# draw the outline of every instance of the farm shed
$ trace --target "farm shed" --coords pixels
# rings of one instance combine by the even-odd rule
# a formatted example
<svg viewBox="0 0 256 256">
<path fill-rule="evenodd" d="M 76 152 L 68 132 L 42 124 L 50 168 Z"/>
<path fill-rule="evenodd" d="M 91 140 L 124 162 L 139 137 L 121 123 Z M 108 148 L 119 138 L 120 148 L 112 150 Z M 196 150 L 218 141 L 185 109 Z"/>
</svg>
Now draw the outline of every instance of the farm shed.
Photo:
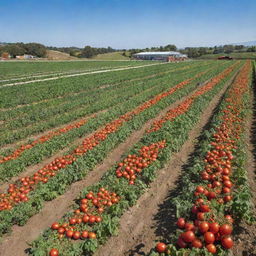
<svg viewBox="0 0 256 256">
<path fill-rule="evenodd" d="M 182 60 L 187 59 L 187 55 L 182 54 L 179 52 L 171 51 L 168 51 L 164 52 L 142 52 L 134 54 L 133 57 L 137 59 L 144 60 L 154 60 L 171 61 Z"/>
</svg>

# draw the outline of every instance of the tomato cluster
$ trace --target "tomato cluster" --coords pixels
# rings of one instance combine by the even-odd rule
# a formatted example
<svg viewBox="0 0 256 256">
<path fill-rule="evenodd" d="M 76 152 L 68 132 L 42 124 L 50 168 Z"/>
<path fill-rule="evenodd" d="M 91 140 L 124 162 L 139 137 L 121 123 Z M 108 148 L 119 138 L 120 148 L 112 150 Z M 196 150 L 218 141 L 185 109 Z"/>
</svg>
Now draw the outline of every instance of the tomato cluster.
<svg viewBox="0 0 256 256">
<path fill-rule="evenodd" d="M 28 193 L 33 190 L 38 183 L 47 183 L 50 177 L 56 176 L 56 171 L 63 168 L 68 165 L 72 164 L 76 159 L 76 158 L 71 155 L 67 155 L 61 158 L 57 158 L 49 164 L 39 170 L 31 176 L 24 177 L 19 179 L 15 184 L 9 184 L 9 189 L 8 187 L 7 193 L 0 194 L 0 211 L 5 210 L 11 210 L 14 205 L 19 203 L 28 201 Z"/>
<path fill-rule="evenodd" d="M 198 88 L 192 95 L 192 96 L 186 99 L 180 104 L 176 107 L 170 110 L 159 120 L 154 121 L 154 122 L 151 128 L 147 130 L 147 133 L 158 131 L 162 126 L 165 122 L 173 120 L 174 118 L 187 112 L 189 108 L 193 103 L 196 98 L 204 94 L 210 90 L 218 83 L 227 75 L 232 71 L 234 67 L 230 67 L 207 83 L 202 87 Z"/>
<path fill-rule="evenodd" d="M 220 204 L 226 204 L 232 201 L 232 192 L 233 184 L 230 178 L 232 171 L 232 164 L 234 157 L 233 153 L 237 147 L 237 141 L 240 137 L 242 130 L 242 120 L 239 116 L 242 108 L 242 96 L 247 90 L 249 66 L 245 65 L 235 81 L 232 88 L 229 93 L 228 97 L 225 99 L 226 103 L 225 107 L 221 112 L 220 119 L 221 123 L 216 127 L 212 137 L 210 145 L 211 149 L 206 154 L 204 159 L 205 167 L 200 176 L 204 183 L 197 186 L 194 193 L 195 199 L 194 204 L 191 210 L 191 221 L 187 221 L 183 218 L 179 218 L 177 222 L 177 226 L 185 231 L 180 233 L 176 244 L 181 248 L 193 247 L 198 248 L 206 247 L 209 252 L 216 253 L 216 243 L 221 244 L 224 249 L 230 249 L 233 245 L 232 237 L 231 239 L 233 218 L 228 212 L 219 212 L 214 209 L 212 202 Z"/>
<path fill-rule="evenodd" d="M 214 253 L 216 252 L 216 248 L 215 243 L 220 241 L 222 245 L 225 249 L 229 249 L 233 246 L 233 242 L 230 236 L 229 236 L 232 232 L 232 224 L 224 224 L 220 225 L 218 222 L 214 222 L 214 220 L 208 221 L 204 221 L 202 216 L 200 215 L 192 222 L 186 222 L 184 218 L 178 218 L 177 225 L 179 228 L 184 230 L 179 236 L 177 241 L 177 245 L 181 248 L 193 247 L 196 248 L 203 248 L 204 245 L 207 248 L 209 252 Z M 201 211 L 204 209 L 200 209 Z"/>
<path fill-rule="evenodd" d="M 133 155 L 129 155 L 122 161 L 124 162 L 119 163 L 117 168 L 116 171 L 116 176 L 119 178 L 123 177 L 129 180 L 129 185 L 133 185 L 136 179 L 137 174 L 141 173 L 143 169 L 149 166 L 152 162 L 156 161 L 159 153 L 159 150 L 165 147 L 166 145 L 166 141 L 164 140 L 159 142 L 152 144 L 148 146 L 144 146 L 139 150 L 139 154 L 138 156 L 134 154 Z"/>
<path fill-rule="evenodd" d="M 73 129 L 78 128 L 82 126 L 86 123 L 87 120 L 81 120 L 73 124 L 71 124 L 63 128 L 61 128 L 55 131 L 51 131 L 45 135 L 35 140 L 31 143 L 26 145 L 22 145 L 11 154 L 0 159 L 0 164 L 17 158 L 26 150 L 31 148 L 38 144 L 41 144 L 51 139 L 56 136 L 60 135 L 69 131 Z"/>
<path fill-rule="evenodd" d="M 82 239 L 96 239 L 96 233 L 90 230 L 81 230 L 80 224 L 87 224 L 89 227 L 89 229 L 92 229 L 93 224 L 98 223 L 102 221 L 102 213 L 109 207 L 119 202 L 120 198 L 116 193 L 112 193 L 104 188 L 100 188 L 97 194 L 94 194 L 91 190 L 80 202 L 80 208 L 75 210 L 74 211 L 74 216 L 71 217 L 67 223 L 60 224 L 56 222 L 51 225 L 51 229 L 57 231 L 60 239 L 64 237 L 71 238 L 75 240 Z"/>
</svg>

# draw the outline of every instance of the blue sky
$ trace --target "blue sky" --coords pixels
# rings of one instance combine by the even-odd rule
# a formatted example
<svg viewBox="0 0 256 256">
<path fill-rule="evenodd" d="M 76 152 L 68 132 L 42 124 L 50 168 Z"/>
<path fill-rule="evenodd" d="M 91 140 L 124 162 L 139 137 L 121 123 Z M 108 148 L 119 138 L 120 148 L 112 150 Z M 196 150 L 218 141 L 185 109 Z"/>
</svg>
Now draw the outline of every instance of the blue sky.
<svg viewBox="0 0 256 256">
<path fill-rule="evenodd" d="M 39 42 L 49 46 L 75 46 L 82 47 L 86 45 L 101 47 L 111 46 L 115 48 L 140 48 L 170 44 L 174 44 L 179 47 L 190 46 L 206 46 L 256 40 L 256 0 L 89 0 L 0 0 L 0 42 Z"/>
</svg>

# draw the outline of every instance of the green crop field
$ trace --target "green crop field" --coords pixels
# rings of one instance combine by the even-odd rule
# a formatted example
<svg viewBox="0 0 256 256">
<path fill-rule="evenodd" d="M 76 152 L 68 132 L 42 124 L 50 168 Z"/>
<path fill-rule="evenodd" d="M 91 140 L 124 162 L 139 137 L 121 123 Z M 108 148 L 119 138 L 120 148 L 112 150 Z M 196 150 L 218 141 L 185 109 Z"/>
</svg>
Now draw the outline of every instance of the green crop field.
<svg viewBox="0 0 256 256">
<path fill-rule="evenodd" d="M 140 239 L 147 240 L 148 246 L 144 255 L 156 256 L 169 255 L 210 255 L 207 251 L 216 249 L 218 254 L 223 256 L 228 254 L 234 239 L 232 233 L 233 226 L 241 220 L 249 225 L 255 221 L 251 201 L 251 191 L 247 174 L 250 137 L 254 97 L 253 90 L 255 83 L 255 60 L 234 60 L 228 61 L 198 60 L 175 63 L 132 61 L 0 62 L 0 78 L 4 80 L 0 84 L 0 255 L 14 255 L 52 256 L 107 255 L 115 256 L 136 255 L 133 249 Z M 164 238 L 150 232 L 153 220 L 164 229 Z M 117 244 L 123 245 L 117 250 L 113 251 Z M 10 85 L 13 80 L 20 83 Z M 105 72 L 87 73 L 100 70 Z M 111 70 L 117 68 L 126 68 L 122 70 Z M 80 74 L 75 77 L 68 74 Z"/>
<path fill-rule="evenodd" d="M 111 61 L 105 60 L 107 61 L 85 60 L 81 60 L 79 61 L 4 61 L 0 62 L 0 82 L 2 80 L 15 79 L 19 80 L 28 78 L 31 76 L 45 76 L 49 77 L 58 74 L 65 74 L 83 72 L 115 68 L 148 64 L 151 62 L 127 61 Z"/>
</svg>

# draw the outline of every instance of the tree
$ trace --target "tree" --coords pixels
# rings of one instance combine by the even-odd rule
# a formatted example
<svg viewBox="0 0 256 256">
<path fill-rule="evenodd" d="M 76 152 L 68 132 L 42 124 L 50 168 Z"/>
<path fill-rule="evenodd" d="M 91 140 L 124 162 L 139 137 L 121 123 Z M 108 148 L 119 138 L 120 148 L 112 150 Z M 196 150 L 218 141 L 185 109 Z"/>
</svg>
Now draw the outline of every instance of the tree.
<svg viewBox="0 0 256 256">
<path fill-rule="evenodd" d="M 169 44 L 165 46 L 164 49 L 166 51 L 176 51 L 177 49 L 177 47 L 175 45 Z"/>
<path fill-rule="evenodd" d="M 256 46 L 252 46 L 248 48 L 247 51 L 248 52 L 256 52 Z"/>
<path fill-rule="evenodd" d="M 95 55 L 96 55 L 96 53 L 94 49 L 90 46 L 85 46 L 81 54 L 82 57 L 91 58 Z"/>
<path fill-rule="evenodd" d="M 240 50 L 244 48 L 244 45 L 235 45 L 234 49 L 235 47 L 235 50 Z"/>
<path fill-rule="evenodd" d="M 9 53 L 12 57 L 16 58 L 16 56 L 21 55 L 23 55 L 25 52 L 25 50 L 19 46 L 15 44 L 11 44 L 6 46 L 5 46 L 3 50 Z"/>
<path fill-rule="evenodd" d="M 46 55 L 46 47 L 44 45 L 36 43 L 27 43 L 29 44 L 25 44 L 24 47 L 26 51 L 26 54 L 30 54 L 38 57 L 45 57 Z"/>
<path fill-rule="evenodd" d="M 234 51 L 234 46 L 232 45 L 224 45 L 223 47 L 224 53 L 230 53 Z"/>
</svg>

